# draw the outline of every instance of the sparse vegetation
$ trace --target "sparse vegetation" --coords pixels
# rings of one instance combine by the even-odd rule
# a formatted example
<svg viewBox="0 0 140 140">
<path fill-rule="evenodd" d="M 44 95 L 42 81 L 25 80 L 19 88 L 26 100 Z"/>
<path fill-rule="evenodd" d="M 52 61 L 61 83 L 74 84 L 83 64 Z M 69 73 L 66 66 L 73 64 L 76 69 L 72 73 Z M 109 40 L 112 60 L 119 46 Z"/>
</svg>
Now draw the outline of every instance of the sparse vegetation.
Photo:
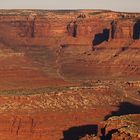
<svg viewBox="0 0 140 140">
<path fill-rule="evenodd" d="M 91 12 L 93 13 L 89 13 L 89 15 L 97 15 L 103 13 L 101 12 Z"/>
<path fill-rule="evenodd" d="M 31 95 L 38 94 L 49 93 L 54 92 L 52 93 L 57 92 L 63 91 L 70 90 L 70 87 L 45 87 L 47 88 L 43 87 L 45 88 L 30 89 L 22 89 L 8 90 L 0 90 L 0 95 Z"/>
<path fill-rule="evenodd" d="M 86 87 L 92 87 L 94 85 L 90 82 L 86 81 L 87 82 L 83 82 L 81 85 L 81 86 Z"/>
</svg>

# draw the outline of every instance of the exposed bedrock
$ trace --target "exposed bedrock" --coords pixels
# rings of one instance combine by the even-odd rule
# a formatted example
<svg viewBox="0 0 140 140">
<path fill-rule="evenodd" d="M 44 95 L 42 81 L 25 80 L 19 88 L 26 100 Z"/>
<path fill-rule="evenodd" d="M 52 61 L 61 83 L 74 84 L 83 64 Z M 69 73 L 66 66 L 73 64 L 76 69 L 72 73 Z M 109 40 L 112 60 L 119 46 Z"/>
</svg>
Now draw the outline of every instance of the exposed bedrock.
<svg viewBox="0 0 140 140">
<path fill-rule="evenodd" d="M 32 13 L 15 15 L 13 14 L 1 14 L 0 19 L 0 29 L 1 27 L 0 36 L 0 40 L 4 42 L 12 42 L 9 44 L 18 45 L 16 46 L 23 45 L 47 45 L 52 47 L 50 48 L 57 47 L 60 45 L 67 44 L 90 44 L 94 46 L 99 45 L 104 42 L 107 42 L 112 40 L 113 39 L 119 39 L 136 40 L 140 38 L 140 28 L 139 30 L 140 23 L 138 19 L 133 18 L 129 19 L 125 18 L 120 19 L 118 18 L 114 19 L 110 19 L 97 17 L 95 18 L 94 16 L 90 17 L 82 16 L 83 17 L 77 15 L 77 17 L 65 15 L 60 15 L 54 14 L 53 17 L 50 13 L 42 15 L 37 13 L 38 12 L 30 12 Z"/>
<path fill-rule="evenodd" d="M 90 79 L 101 77 L 109 78 L 120 77 L 131 77 L 136 76 L 138 79 L 140 74 L 139 62 L 140 54 L 139 55 L 140 41 L 140 21 L 134 17 L 129 18 L 123 17 L 124 18 L 117 17 L 113 18 L 112 14 L 107 18 L 102 18 L 99 16 L 91 16 L 80 14 L 72 14 L 74 15 L 53 13 L 45 12 L 42 15 L 35 11 L 22 14 L 20 12 L 18 15 L 10 14 L 0 14 L 0 41 L 2 45 L 15 51 L 24 55 L 30 59 L 32 64 L 37 63 L 33 66 L 39 66 L 43 67 L 44 72 L 51 73 L 57 77 L 57 75 L 62 76 L 61 78 L 79 79 L 92 78 Z M 34 49 L 38 47 L 40 49 Z"/>
<path fill-rule="evenodd" d="M 132 39 L 133 37 L 133 23 L 134 25 L 133 21 L 129 20 L 117 20 L 119 21 L 114 21 L 111 23 L 112 27 L 112 31 L 111 36 L 113 39 L 125 39 L 123 38 L 128 39 Z"/>
<path fill-rule="evenodd" d="M 107 120 L 107 121 L 100 123 L 100 125 L 98 127 L 98 132 L 97 136 L 92 136 L 88 135 L 80 139 L 81 140 L 125 140 L 139 140 L 140 138 L 140 118 L 139 120 L 140 115 L 139 114 L 136 114 L 132 115 L 128 115 L 117 117 L 112 117 Z"/>
<path fill-rule="evenodd" d="M 89 51 L 90 52 L 86 52 L 83 48 L 79 50 L 81 51 L 75 52 L 78 48 L 74 49 L 75 46 L 74 46 L 70 48 L 69 47 L 62 51 L 62 53 L 59 59 L 60 65 L 60 73 L 65 77 L 69 79 L 75 79 L 73 80 L 79 79 L 83 80 L 84 79 L 111 79 L 117 78 L 124 79 L 139 79 L 140 71 L 139 62 L 140 56 L 139 49 L 129 49 L 125 50 L 121 49 L 100 49 L 93 52 L 90 51 L 90 47 L 86 46 Z"/>
<path fill-rule="evenodd" d="M 80 87 L 58 88 L 52 88 L 53 90 L 49 92 L 50 88 L 38 91 L 34 90 L 15 90 L 11 91 L 11 95 L 5 95 L 10 92 L 3 91 L 3 95 L 0 96 L 0 138 L 7 140 L 26 140 L 24 139 L 31 140 L 58 140 L 63 138 L 63 132 L 65 133 L 64 137 L 67 137 L 67 132 L 65 132 L 68 128 L 77 125 L 82 125 L 87 124 L 92 122 L 89 120 L 89 116 L 92 117 L 94 116 L 95 120 L 93 119 L 94 122 L 102 119 L 106 114 L 110 113 L 111 109 L 115 109 L 118 107 L 110 107 L 110 105 L 117 106 L 124 97 L 122 93 L 118 93 L 118 91 L 108 87 L 109 86 L 97 86 L 93 87 L 86 88 Z M 86 133 L 84 132 L 79 132 L 80 133 Z"/>
<path fill-rule="evenodd" d="M 140 118 L 139 120 L 140 115 L 138 114 L 134 114 L 136 115 L 129 115 L 117 117 L 113 117 L 108 120 L 102 124 L 101 123 L 98 129 L 99 130 L 98 135 L 105 139 L 106 140 L 120 140 L 124 139 L 129 140 L 139 140 L 140 138 Z M 104 125 L 104 127 L 101 126 Z M 101 136 L 100 134 L 101 132 Z"/>
<path fill-rule="evenodd" d="M 19 11 L 13 10 L 5 11 L 0 9 L 0 95 L 0 140 L 57 140 L 67 137 L 71 131 L 70 127 L 77 126 L 82 126 L 95 123 L 92 127 L 97 128 L 97 123 L 103 120 L 105 116 L 118 109 L 118 105 L 126 100 L 133 102 L 139 102 L 140 56 L 140 22 L 135 17 L 137 14 L 127 16 L 131 19 L 126 18 L 127 14 L 120 19 L 120 13 L 112 12 L 96 12 L 85 10 L 84 13 L 72 11 L 57 11 L 23 10 Z M 106 127 L 106 134 L 115 127 L 113 125 L 111 129 Z M 130 81 L 123 84 L 114 81 Z M 133 113 L 135 109 L 133 107 L 128 113 Z M 104 125 L 99 127 L 101 130 Z M 115 133 L 112 137 L 119 134 Z"/>
</svg>

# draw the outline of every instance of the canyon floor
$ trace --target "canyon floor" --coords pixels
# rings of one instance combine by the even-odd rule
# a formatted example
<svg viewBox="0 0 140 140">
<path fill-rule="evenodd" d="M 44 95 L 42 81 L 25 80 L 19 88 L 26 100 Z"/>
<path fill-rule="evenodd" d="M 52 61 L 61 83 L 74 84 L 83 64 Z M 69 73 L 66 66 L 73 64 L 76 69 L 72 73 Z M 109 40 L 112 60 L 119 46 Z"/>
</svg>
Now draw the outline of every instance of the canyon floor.
<svg viewBox="0 0 140 140">
<path fill-rule="evenodd" d="M 80 11 L 38 11 L 26 10 L 20 11 L 16 10 L 10 11 L 0 10 L 0 25 L 1 29 L 0 34 L 0 140 L 79 140 L 83 138 L 86 140 L 95 139 L 91 135 L 99 135 L 99 129 L 101 129 L 101 122 L 112 124 L 109 118 L 113 116 L 118 116 L 131 114 L 137 125 L 139 125 L 139 117 L 136 116 L 140 113 L 140 29 L 137 28 L 138 32 L 132 30 L 135 23 L 128 22 L 134 20 L 139 28 L 139 21 L 135 21 L 140 14 L 119 13 L 111 11 L 82 10 Z M 114 135 L 105 138 L 101 136 L 96 139 L 120 140 L 125 137 L 133 140 L 135 137 L 127 137 L 129 134 L 124 135 L 117 138 L 122 131 L 117 126 L 120 122 L 118 117 L 115 125 L 116 128 L 112 125 L 106 128 L 108 132 L 112 129 L 119 129 L 113 133 Z M 104 36 L 102 32 L 105 28 L 109 28 L 109 34 L 111 34 L 110 23 L 113 20 L 119 21 L 114 31 L 116 31 L 113 38 L 102 40 Z M 120 117 L 124 123 L 120 127 L 126 126 L 125 119 Z M 94 28 L 97 25 L 96 29 L 92 31 L 88 28 Z M 136 135 L 135 140 L 140 139 Z M 138 129 L 137 134 L 138 136 L 140 131 Z M 133 32 L 133 37 L 129 35 Z M 139 38 L 135 39 L 136 38 L 138 33 Z M 72 26 L 68 24 L 72 22 Z M 56 24 L 56 19 L 59 22 Z M 50 23 L 49 28 L 47 23 Z M 100 21 L 105 20 L 104 23 Z M 134 113 L 136 117 L 133 117 Z M 123 22 L 121 18 L 123 17 Z"/>
</svg>

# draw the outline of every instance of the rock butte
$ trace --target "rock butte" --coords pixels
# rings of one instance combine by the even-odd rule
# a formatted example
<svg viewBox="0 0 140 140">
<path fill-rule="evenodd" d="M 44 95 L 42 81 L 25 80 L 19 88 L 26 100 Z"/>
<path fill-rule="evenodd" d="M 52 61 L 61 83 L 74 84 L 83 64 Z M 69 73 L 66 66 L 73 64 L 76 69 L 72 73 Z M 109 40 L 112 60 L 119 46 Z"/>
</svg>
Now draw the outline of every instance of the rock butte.
<svg viewBox="0 0 140 140">
<path fill-rule="evenodd" d="M 97 139 L 120 140 L 124 138 L 135 140 L 139 139 L 139 131 L 135 134 L 132 132 L 139 129 L 139 117 L 137 117 L 140 112 L 140 48 L 140 13 L 127 13 L 99 10 L 9 10 L 0 10 L 0 140 L 64 140 Z M 127 122 L 125 118 L 131 118 L 130 127 L 129 131 L 125 130 Z M 126 114 L 136 114 L 132 115 L 107 119 L 112 116 L 128 115 Z M 90 136 L 97 133 L 96 137 Z M 131 123 L 136 124 L 134 127 Z M 108 121 L 102 122 L 104 120 Z"/>
</svg>

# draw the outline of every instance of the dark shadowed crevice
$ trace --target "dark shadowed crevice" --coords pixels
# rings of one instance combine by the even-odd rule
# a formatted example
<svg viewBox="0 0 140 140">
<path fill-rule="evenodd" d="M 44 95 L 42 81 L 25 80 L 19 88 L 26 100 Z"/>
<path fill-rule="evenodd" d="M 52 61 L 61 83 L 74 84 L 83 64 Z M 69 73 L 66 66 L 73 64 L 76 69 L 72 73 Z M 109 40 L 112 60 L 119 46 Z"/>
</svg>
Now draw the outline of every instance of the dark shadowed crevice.
<svg viewBox="0 0 140 140">
<path fill-rule="evenodd" d="M 134 24 L 133 31 L 133 39 L 135 40 L 140 39 L 140 20 L 138 21 Z"/>
<path fill-rule="evenodd" d="M 105 116 L 105 120 L 106 120 L 111 117 L 114 116 L 118 116 L 132 114 L 140 114 L 140 105 L 136 105 L 128 102 L 121 102 L 118 106 L 118 110 L 117 111 L 113 111 L 108 115 Z"/>
<path fill-rule="evenodd" d="M 115 21 L 112 21 L 111 24 L 111 39 L 114 39 L 115 37 L 116 28 L 117 24 Z"/>
<path fill-rule="evenodd" d="M 104 42 L 104 41 L 108 41 L 109 39 L 109 29 L 104 29 L 102 33 L 100 33 L 96 34 L 92 42 L 93 46 L 99 45 L 100 44 Z"/>
<path fill-rule="evenodd" d="M 68 24 L 67 29 L 69 35 L 73 37 L 76 37 L 77 35 L 77 23 L 76 22 L 72 22 Z"/>
<path fill-rule="evenodd" d="M 96 136 L 97 132 L 97 125 L 87 125 L 83 126 L 80 126 L 72 127 L 67 130 L 63 132 L 63 139 L 60 140 L 79 140 L 79 138 L 83 137 L 88 134 L 89 135 L 95 134 Z"/>
<path fill-rule="evenodd" d="M 109 131 L 107 135 L 106 135 L 104 140 L 112 140 L 112 134 L 116 133 L 117 132 L 119 131 L 116 129 L 111 129 L 113 130 Z M 103 139 L 102 138 L 102 140 L 103 140 Z"/>
</svg>

